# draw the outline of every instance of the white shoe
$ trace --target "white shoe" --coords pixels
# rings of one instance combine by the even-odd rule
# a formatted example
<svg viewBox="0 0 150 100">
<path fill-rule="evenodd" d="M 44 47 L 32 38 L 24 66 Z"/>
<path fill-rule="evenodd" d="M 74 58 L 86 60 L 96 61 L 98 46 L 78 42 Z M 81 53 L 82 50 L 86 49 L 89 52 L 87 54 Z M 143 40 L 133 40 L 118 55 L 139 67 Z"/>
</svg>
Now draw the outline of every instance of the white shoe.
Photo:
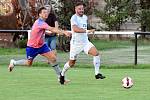
<svg viewBox="0 0 150 100">
<path fill-rule="evenodd" d="M 13 58 L 12 60 L 11 58 L 10 63 L 8 67 L 9 72 L 11 72 L 13 70 L 14 66 L 14 64 L 15 60 Z"/>
</svg>

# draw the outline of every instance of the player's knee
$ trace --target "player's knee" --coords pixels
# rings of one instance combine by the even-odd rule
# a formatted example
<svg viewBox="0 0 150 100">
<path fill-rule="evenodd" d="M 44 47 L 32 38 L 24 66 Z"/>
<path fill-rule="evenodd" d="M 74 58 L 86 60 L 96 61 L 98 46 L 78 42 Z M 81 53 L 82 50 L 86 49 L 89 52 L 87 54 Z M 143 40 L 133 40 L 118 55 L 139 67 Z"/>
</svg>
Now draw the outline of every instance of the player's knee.
<svg viewBox="0 0 150 100">
<path fill-rule="evenodd" d="M 74 67 L 75 64 L 73 63 L 68 64 L 71 66 L 69 67 Z"/>
<path fill-rule="evenodd" d="M 32 66 L 32 62 L 30 61 L 28 61 L 27 66 L 31 67 Z"/>
<path fill-rule="evenodd" d="M 96 50 L 91 50 L 87 53 L 93 56 L 98 56 L 99 54 L 100 53 Z"/>
<path fill-rule="evenodd" d="M 94 56 L 99 56 L 99 55 L 98 51 L 97 54 L 96 52 Z"/>
<path fill-rule="evenodd" d="M 57 62 L 56 61 L 56 57 L 52 57 L 52 58 L 48 60 L 51 61 L 53 63 Z"/>
<path fill-rule="evenodd" d="M 69 61 L 69 66 L 72 67 L 75 65 L 75 60 L 71 61 Z"/>
<path fill-rule="evenodd" d="M 93 53 L 93 56 L 99 56 L 100 54 L 96 49 Z"/>
</svg>

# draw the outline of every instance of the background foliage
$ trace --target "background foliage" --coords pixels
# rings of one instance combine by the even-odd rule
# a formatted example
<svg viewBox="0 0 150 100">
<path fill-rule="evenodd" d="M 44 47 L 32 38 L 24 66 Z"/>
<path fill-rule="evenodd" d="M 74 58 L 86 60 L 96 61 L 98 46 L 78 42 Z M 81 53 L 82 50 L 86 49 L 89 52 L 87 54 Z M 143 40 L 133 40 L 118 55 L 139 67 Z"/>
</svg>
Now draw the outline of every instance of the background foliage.
<svg viewBox="0 0 150 100">
<path fill-rule="evenodd" d="M 94 6 L 92 2 L 89 2 L 89 0 L 58 0 L 59 6 L 58 5 L 58 9 L 55 10 L 56 13 L 58 17 L 60 25 L 67 28 L 68 29 L 70 29 L 70 19 L 73 14 L 75 14 L 74 7 L 75 9 L 75 5 L 77 2 L 81 2 L 82 1 L 85 5 L 85 13 L 86 15 L 90 15 L 92 13 L 93 9 Z"/>
<path fill-rule="evenodd" d="M 107 26 L 105 29 L 106 30 L 115 30 L 119 31 L 120 29 L 120 25 L 126 22 L 126 21 L 131 19 L 135 17 L 136 15 L 136 9 L 138 8 L 136 8 L 134 0 L 105 0 L 106 4 L 105 9 L 104 7 L 104 11 L 100 11 L 96 9 L 95 10 L 96 17 L 97 16 L 101 18 L 103 23 Z"/>
</svg>

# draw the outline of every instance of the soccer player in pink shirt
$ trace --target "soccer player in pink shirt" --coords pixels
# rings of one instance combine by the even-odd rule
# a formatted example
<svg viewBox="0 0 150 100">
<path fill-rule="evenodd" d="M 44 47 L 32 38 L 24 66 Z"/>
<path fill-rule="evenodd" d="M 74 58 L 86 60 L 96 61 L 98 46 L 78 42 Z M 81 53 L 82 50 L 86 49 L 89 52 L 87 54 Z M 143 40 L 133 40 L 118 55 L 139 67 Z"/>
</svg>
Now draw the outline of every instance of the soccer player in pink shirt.
<svg viewBox="0 0 150 100">
<path fill-rule="evenodd" d="M 56 55 L 51 50 L 45 43 L 45 33 L 47 34 L 51 34 L 53 32 L 59 34 L 66 34 L 64 35 L 69 36 L 72 34 L 68 32 L 54 27 L 50 27 L 45 21 L 46 20 L 48 16 L 48 12 L 47 12 L 46 8 L 42 7 L 38 10 L 38 15 L 39 17 L 35 22 L 32 27 L 32 29 L 28 38 L 27 46 L 26 49 L 26 53 L 27 59 L 17 60 L 11 59 L 10 63 L 8 67 L 8 70 L 11 72 L 15 66 L 20 65 L 22 65 L 31 66 L 33 61 L 35 57 L 39 54 L 43 56 L 48 59 L 48 60 L 56 72 L 56 73 L 58 77 L 58 79 L 59 79 L 61 71 L 61 70 L 56 60 Z M 50 32 L 44 32 L 47 30 L 52 31 Z"/>
</svg>

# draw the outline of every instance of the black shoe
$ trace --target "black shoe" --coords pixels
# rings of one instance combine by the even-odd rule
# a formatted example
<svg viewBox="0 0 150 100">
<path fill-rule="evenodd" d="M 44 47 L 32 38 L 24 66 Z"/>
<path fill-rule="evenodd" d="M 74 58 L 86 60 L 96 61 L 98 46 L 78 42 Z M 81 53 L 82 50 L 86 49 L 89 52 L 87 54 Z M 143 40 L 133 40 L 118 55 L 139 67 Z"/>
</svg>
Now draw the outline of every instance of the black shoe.
<svg viewBox="0 0 150 100">
<path fill-rule="evenodd" d="M 106 78 L 106 77 L 99 73 L 96 75 L 95 74 L 95 78 L 98 79 L 102 79 Z"/>
<path fill-rule="evenodd" d="M 60 74 L 60 84 L 64 85 L 65 79 L 65 77 Z"/>
</svg>

